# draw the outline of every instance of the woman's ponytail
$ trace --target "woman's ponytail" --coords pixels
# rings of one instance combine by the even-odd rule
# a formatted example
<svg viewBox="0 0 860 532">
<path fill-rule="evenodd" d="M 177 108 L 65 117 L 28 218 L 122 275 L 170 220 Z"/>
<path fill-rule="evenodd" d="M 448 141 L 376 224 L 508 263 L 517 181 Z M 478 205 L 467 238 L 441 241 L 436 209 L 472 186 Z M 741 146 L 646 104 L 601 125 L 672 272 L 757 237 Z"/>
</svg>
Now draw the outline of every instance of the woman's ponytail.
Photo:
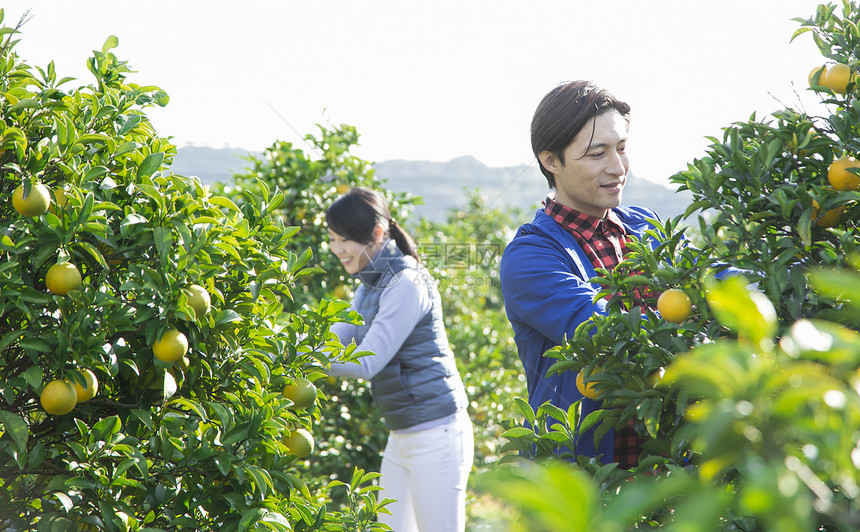
<svg viewBox="0 0 860 532">
<path fill-rule="evenodd" d="M 414 241 L 408 233 L 398 224 L 394 218 L 389 218 L 389 235 L 395 242 L 399 250 L 405 255 L 412 256 L 418 263 L 422 263 L 417 251 L 417 247 Z"/>
</svg>

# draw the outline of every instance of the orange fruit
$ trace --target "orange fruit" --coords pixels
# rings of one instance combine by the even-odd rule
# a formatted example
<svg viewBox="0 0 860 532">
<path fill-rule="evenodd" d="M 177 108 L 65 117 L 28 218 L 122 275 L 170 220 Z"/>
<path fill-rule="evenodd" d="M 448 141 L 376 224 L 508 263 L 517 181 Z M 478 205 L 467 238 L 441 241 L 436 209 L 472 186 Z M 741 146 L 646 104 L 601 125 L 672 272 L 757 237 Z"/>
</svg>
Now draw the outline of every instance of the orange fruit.
<svg viewBox="0 0 860 532">
<path fill-rule="evenodd" d="M 677 289 L 669 289 L 662 293 L 658 299 L 657 304 L 657 309 L 661 316 L 666 320 L 675 323 L 680 323 L 687 319 L 691 313 L 691 301 L 687 295 L 682 291 Z"/>
<path fill-rule="evenodd" d="M 825 66 L 818 66 L 813 68 L 809 74 L 808 79 L 810 86 L 824 86 L 825 78 L 827 70 L 826 64 Z"/>
<path fill-rule="evenodd" d="M 585 376 L 585 371 L 583 370 L 578 373 L 576 380 L 576 384 L 577 388 L 582 395 L 587 398 L 592 399 L 598 399 L 601 392 L 597 391 L 595 383 L 590 382 L 586 384 L 584 381 Z"/>
<path fill-rule="evenodd" d="M 345 300 L 348 296 L 346 287 L 342 285 L 338 285 L 338 286 L 334 288 L 333 293 L 334 297 L 341 300 Z"/>
<path fill-rule="evenodd" d="M 58 295 L 65 295 L 69 292 L 78 288 L 82 285 L 82 277 L 80 272 L 76 266 L 69 262 L 53 264 L 46 273 L 45 281 L 47 289 L 51 292 Z"/>
<path fill-rule="evenodd" d="M 313 405 L 316 400 L 317 394 L 317 390 L 314 384 L 307 379 L 303 378 L 296 378 L 294 384 L 287 384 L 283 390 L 283 396 L 294 402 L 294 408 L 304 409 Z"/>
<path fill-rule="evenodd" d="M 187 356 L 183 356 L 178 360 L 177 360 L 176 364 L 181 370 L 186 371 L 190 368 L 190 360 Z"/>
<path fill-rule="evenodd" d="M 83 369 L 78 372 L 83 376 L 86 383 L 86 387 L 83 386 L 76 381 L 72 383 L 76 393 L 77 403 L 81 403 L 87 401 L 95 396 L 98 390 L 98 382 L 94 373 L 89 369 Z"/>
<path fill-rule="evenodd" d="M 62 188 L 55 188 L 54 191 L 54 196 L 55 200 L 49 207 L 50 211 L 55 214 L 60 210 L 64 209 L 68 201 L 68 196 L 67 198 L 66 191 Z"/>
<path fill-rule="evenodd" d="M 50 191 L 46 186 L 40 183 L 32 183 L 29 193 L 25 198 L 24 193 L 24 185 L 19 185 L 13 192 L 12 201 L 14 209 L 22 216 L 38 216 L 46 212 L 50 205 Z"/>
<path fill-rule="evenodd" d="M 185 292 L 188 304 L 195 312 L 197 318 L 199 319 L 210 311 L 211 307 L 211 298 L 207 290 L 203 287 L 197 284 L 193 284 L 185 288 Z"/>
<path fill-rule="evenodd" d="M 164 362 L 171 363 L 181 359 L 188 351 L 189 344 L 186 336 L 176 329 L 168 329 L 159 340 L 154 343 L 152 347 L 155 358 Z"/>
<path fill-rule="evenodd" d="M 860 169 L 860 161 L 852 157 L 841 157 L 831 163 L 828 169 L 828 179 L 831 185 L 837 190 L 843 191 L 850 190 L 860 190 L 860 176 L 849 171 L 850 168 L 856 168 Z"/>
<path fill-rule="evenodd" d="M 846 94 L 848 85 L 854 81 L 854 73 L 849 66 L 841 63 L 837 63 L 827 68 L 824 74 L 824 80 L 821 84 L 840 94 Z"/>
<path fill-rule="evenodd" d="M 68 381 L 57 379 L 47 384 L 43 389 L 40 395 L 40 402 L 46 413 L 53 415 L 63 415 L 67 414 L 73 410 L 77 402 L 77 395 L 75 389 Z"/>
<path fill-rule="evenodd" d="M 819 216 L 820 205 L 814 198 L 812 201 L 813 208 L 812 219 L 821 227 L 835 227 L 839 222 L 846 209 L 844 205 L 828 210 Z"/>
<path fill-rule="evenodd" d="M 294 455 L 298 458 L 302 458 L 312 453 L 314 449 L 314 439 L 310 432 L 302 428 L 300 428 L 295 430 L 291 431 L 290 435 L 283 440 L 284 445 L 288 448 L 290 454 Z"/>
</svg>

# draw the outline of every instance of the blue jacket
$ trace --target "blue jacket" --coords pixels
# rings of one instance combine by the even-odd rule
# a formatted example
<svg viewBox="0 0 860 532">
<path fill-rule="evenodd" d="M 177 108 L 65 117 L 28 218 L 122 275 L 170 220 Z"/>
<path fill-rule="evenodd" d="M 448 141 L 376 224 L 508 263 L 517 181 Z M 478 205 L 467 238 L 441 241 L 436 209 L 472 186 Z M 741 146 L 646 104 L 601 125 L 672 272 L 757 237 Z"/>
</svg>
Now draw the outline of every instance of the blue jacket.
<svg viewBox="0 0 860 532">
<path fill-rule="evenodd" d="M 582 399 L 582 419 L 600 407 L 600 402 L 582 397 L 576 386 L 576 373 L 568 371 L 546 377 L 546 371 L 556 360 L 542 356 L 547 350 L 562 343 L 565 336 L 572 337 L 576 328 L 596 313 L 605 315 L 606 303 L 605 299 L 594 300 L 600 287 L 587 281 L 597 275 L 590 261 L 572 236 L 542 210 L 538 210 L 532 223 L 524 224 L 506 248 L 501 261 L 500 278 L 507 316 L 513 327 L 517 348 L 526 373 L 530 405 L 534 410 L 547 401 L 566 411 L 573 402 Z M 655 211 L 640 207 L 618 207 L 613 210 L 619 217 L 629 234 L 642 238 L 645 231 L 654 227 L 647 219 L 659 219 Z M 601 455 L 604 463 L 614 462 L 614 431 L 610 431 L 596 449 L 593 440 L 593 432 L 589 431 L 580 435 L 577 442 L 577 454 L 592 457 Z"/>
</svg>

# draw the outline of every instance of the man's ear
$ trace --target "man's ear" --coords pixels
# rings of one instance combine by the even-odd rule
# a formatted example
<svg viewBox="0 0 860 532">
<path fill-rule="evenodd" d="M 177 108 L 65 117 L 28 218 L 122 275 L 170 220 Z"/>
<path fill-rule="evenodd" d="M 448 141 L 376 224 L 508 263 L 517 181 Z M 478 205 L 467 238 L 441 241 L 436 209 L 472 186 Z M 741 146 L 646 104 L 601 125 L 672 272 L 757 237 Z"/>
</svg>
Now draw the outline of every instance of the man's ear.
<svg viewBox="0 0 860 532">
<path fill-rule="evenodd" d="M 545 151 L 540 152 L 538 156 L 539 159 L 544 168 L 554 174 L 558 172 L 560 165 L 558 158 L 551 152 L 547 150 L 543 150 Z"/>
</svg>

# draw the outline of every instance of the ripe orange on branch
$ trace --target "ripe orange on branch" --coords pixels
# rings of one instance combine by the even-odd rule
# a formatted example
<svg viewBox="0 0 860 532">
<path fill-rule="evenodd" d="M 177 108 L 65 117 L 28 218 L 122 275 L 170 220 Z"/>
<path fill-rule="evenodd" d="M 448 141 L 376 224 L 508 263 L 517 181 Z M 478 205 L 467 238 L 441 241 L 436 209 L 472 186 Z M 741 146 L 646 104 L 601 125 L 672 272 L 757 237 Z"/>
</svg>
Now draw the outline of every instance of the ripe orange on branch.
<svg viewBox="0 0 860 532">
<path fill-rule="evenodd" d="M 89 369 L 84 369 L 78 372 L 83 376 L 86 383 L 86 388 L 77 382 L 72 383 L 76 393 L 77 403 L 81 403 L 87 401 L 95 396 L 98 390 L 98 381 L 94 373 Z"/>
<path fill-rule="evenodd" d="M 173 363 L 180 359 L 187 353 L 189 346 L 187 338 L 184 334 L 176 329 L 168 329 L 159 340 L 154 343 L 152 347 L 155 358 L 164 362 Z"/>
<path fill-rule="evenodd" d="M 854 73 L 849 66 L 841 63 L 837 63 L 827 68 L 823 76 L 823 83 L 819 83 L 838 93 L 842 94 L 846 94 L 848 85 L 854 81 L 855 77 Z"/>
<path fill-rule="evenodd" d="M 317 390 L 314 384 L 307 379 L 303 378 L 296 378 L 294 384 L 288 384 L 284 387 L 283 392 L 284 397 L 293 401 L 295 408 L 307 408 L 314 404 L 317 396 Z"/>
<path fill-rule="evenodd" d="M 203 287 L 197 284 L 192 284 L 184 289 L 187 298 L 188 304 L 195 312 L 197 318 L 199 319 L 210 311 L 211 307 L 211 297 L 207 290 Z"/>
<path fill-rule="evenodd" d="M 67 381 L 58 379 L 47 384 L 43 389 L 40 395 L 40 402 L 46 413 L 53 415 L 63 415 L 67 414 L 73 410 L 77 402 L 77 396 L 74 386 Z"/>
<path fill-rule="evenodd" d="M 666 320 L 675 323 L 680 323 L 687 319 L 690 315 L 692 306 L 690 298 L 682 291 L 677 289 L 669 289 L 662 293 L 658 299 L 657 305 L 657 309 L 661 316 Z"/>
<path fill-rule="evenodd" d="M 302 458 L 312 453 L 314 449 L 314 439 L 310 432 L 302 428 L 292 430 L 290 435 L 283 440 L 284 445 L 288 448 L 290 454 L 294 455 L 298 458 Z"/>
<path fill-rule="evenodd" d="M 51 266 L 46 274 L 45 281 L 47 289 L 51 292 L 58 295 L 65 295 L 69 292 L 80 287 L 82 283 L 82 277 L 80 272 L 76 266 L 69 262 L 55 264 Z"/>
<path fill-rule="evenodd" d="M 29 194 L 24 197 L 24 184 L 20 185 L 14 190 L 12 198 L 13 206 L 18 213 L 23 216 L 38 216 L 46 212 L 50 205 L 50 191 L 46 186 L 40 183 L 33 183 L 29 190 Z"/>
<path fill-rule="evenodd" d="M 813 198 L 812 203 L 813 209 L 812 218 L 820 227 L 833 227 L 838 224 L 846 209 L 844 205 L 825 211 L 824 213 L 819 215 L 820 207 L 819 203 Z"/>
<path fill-rule="evenodd" d="M 842 191 L 853 190 L 860 190 L 860 176 L 848 170 L 854 168 L 860 170 L 860 161 L 851 156 L 846 156 L 833 161 L 828 168 L 828 181 L 834 189 Z"/>
<path fill-rule="evenodd" d="M 600 393 L 596 388 L 596 384 L 592 382 L 585 384 L 584 379 L 587 375 L 585 374 L 585 370 L 581 370 L 578 374 L 576 380 L 576 384 L 577 388 L 582 395 L 587 398 L 592 399 L 599 399 Z"/>
<path fill-rule="evenodd" d="M 808 79 L 810 86 L 824 86 L 827 69 L 826 65 L 824 66 L 818 66 L 813 68 L 809 74 Z"/>
</svg>

